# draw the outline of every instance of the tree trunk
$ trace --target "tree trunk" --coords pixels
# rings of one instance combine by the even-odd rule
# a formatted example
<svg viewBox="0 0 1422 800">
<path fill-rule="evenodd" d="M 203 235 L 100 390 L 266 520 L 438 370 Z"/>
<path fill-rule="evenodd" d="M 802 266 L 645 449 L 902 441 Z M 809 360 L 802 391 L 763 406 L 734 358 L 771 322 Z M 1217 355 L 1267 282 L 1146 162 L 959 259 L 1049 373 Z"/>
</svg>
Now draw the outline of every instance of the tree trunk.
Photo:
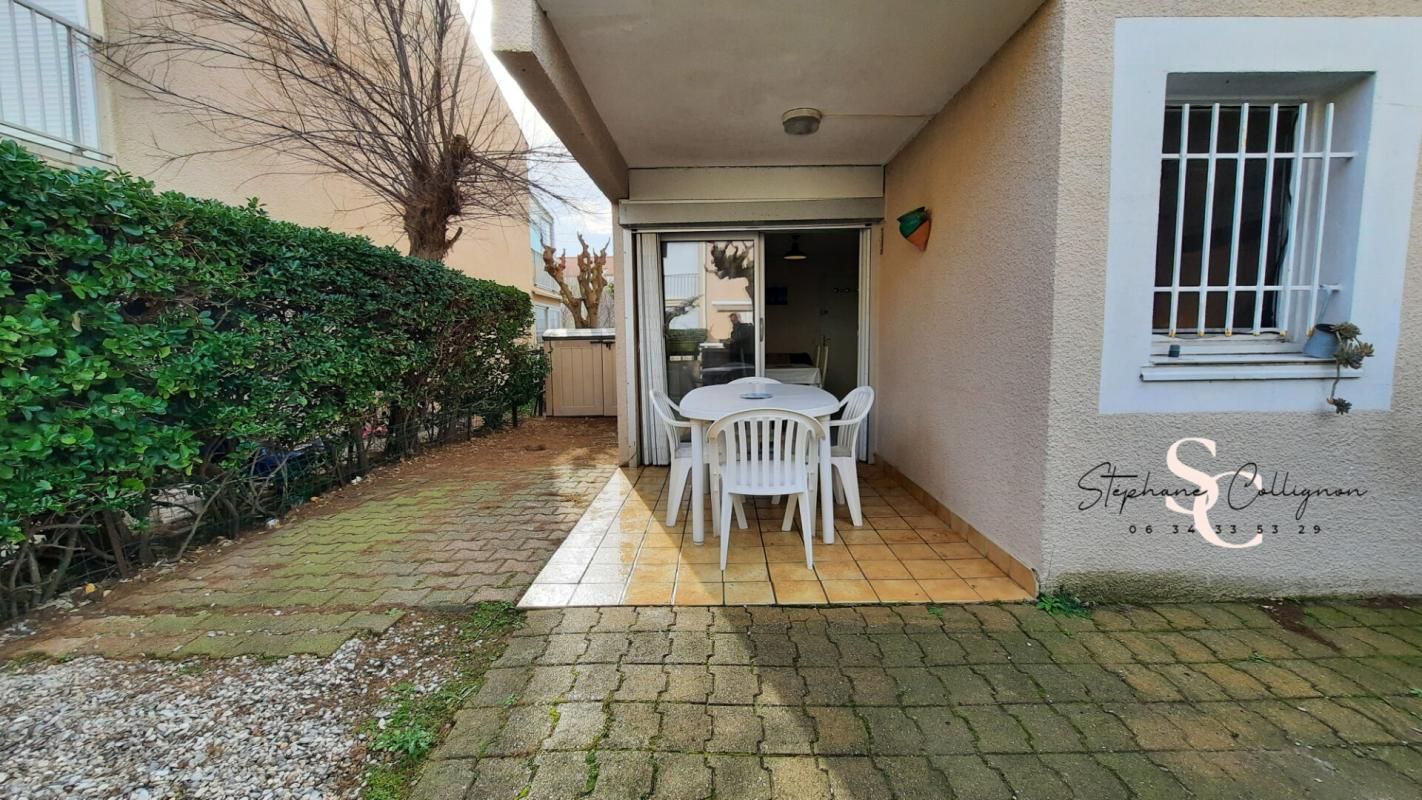
<svg viewBox="0 0 1422 800">
<path fill-rule="evenodd" d="M 443 262 L 454 242 L 454 238 L 447 238 L 447 229 L 446 220 L 440 219 L 423 218 L 419 215 L 411 215 L 406 218 L 404 228 L 409 244 L 409 255 L 427 260 Z"/>
</svg>

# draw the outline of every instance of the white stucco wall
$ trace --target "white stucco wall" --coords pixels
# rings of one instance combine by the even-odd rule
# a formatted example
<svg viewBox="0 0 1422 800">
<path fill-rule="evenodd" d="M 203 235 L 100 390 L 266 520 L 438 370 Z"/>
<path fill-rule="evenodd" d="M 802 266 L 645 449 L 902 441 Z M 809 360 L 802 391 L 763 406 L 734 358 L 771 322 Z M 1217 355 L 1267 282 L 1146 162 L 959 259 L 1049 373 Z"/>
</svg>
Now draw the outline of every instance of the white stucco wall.
<svg viewBox="0 0 1422 800">
<path fill-rule="evenodd" d="M 874 370 L 879 408 L 878 454 L 1025 565 L 1036 568 L 1041 562 L 1042 490 L 1047 442 L 1048 363 L 1056 196 L 1058 114 L 1063 15 L 1051 3 L 1035 15 L 886 169 L 884 248 L 875 280 Z M 926 251 L 921 253 L 899 236 L 893 218 L 921 205 L 930 208 L 934 228 Z"/>
<path fill-rule="evenodd" d="M 1135 0 L 1073 0 L 1062 3 L 1065 49 L 1061 64 L 1060 173 L 1054 241 L 1046 248 L 1056 259 L 1050 318 L 1049 446 L 1043 485 L 1041 578 L 1046 587 L 1064 586 L 1084 593 L 1141 596 L 1277 595 L 1422 592 L 1422 545 L 1417 536 L 1418 505 L 1422 503 L 1422 266 L 1422 214 L 1412 214 L 1390 410 L 1356 411 L 1348 417 L 1334 416 L 1322 402 L 1327 386 L 1319 384 L 1317 411 L 1103 415 L 1098 413 L 1109 223 L 1114 30 L 1117 17 L 1166 16 L 1417 15 L 1422 9 L 1416 2 L 1283 2 Z M 1193 534 L 1161 535 L 1161 528 L 1189 525 L 1189 518 L 1166 510 L 1160 498 L 1135 500 L 1124 515 L 1076 509 L 1089 496 L 1076 485 L 1083 472 L 1108 459 L 1124 471 L 1153 470 L 1156 484 L 1188 485 L 1166 471 L 1165 452 L 1171 443 L 1187 435 L 1217 440 L 1219 456 L 1211 461 L 1200 448 L 1181 450 L 1186 462 L 1215 474 L 1255 461 L 1266 471 L 1288 471 L 1295 485 L 1366 488 L 1365 498 L 1313 499 L 1303 522 L 1323 527 L 1323 533 L 1297 535 L 1292 502 L 1270 499 L 1239 513 L 1219 506 L 1212 521 L 1242 529 L 1228 540 L 1240 542 L 1259 525 L 1293 526 L 1250 549 L 1219 549 Z M 1128 534 L 1129 524 L 1155 526 L 1155 535 Z M 1369 309 L 1355 307 L 1355 316 L 1367 333 Z M 1261 403 L 1271 386 L 1260 382 Z"/>
</svg>

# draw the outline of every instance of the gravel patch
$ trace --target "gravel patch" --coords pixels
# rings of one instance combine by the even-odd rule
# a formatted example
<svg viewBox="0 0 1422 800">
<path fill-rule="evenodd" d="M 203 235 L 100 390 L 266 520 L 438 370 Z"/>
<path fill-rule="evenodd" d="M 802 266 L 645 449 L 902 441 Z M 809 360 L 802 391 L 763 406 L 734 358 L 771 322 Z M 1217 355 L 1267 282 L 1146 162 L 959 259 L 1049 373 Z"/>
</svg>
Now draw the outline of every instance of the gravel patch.
<svg viewBox="0 0 1422 800">
<path fill-rule="evenodd" d="M 113 661 L 89 656 L 62 663 L 34 663 L 0 670 L 0 798 L 34 800 L 53 798 L 263 798 L 356 798 L 365 763 L 365 737 L 357 728 L 374 713 L 384 688 L 406 680 L 427 691 L 437 687 L 455 669 L 444 643 L 457 632 L 442 621 L 408 617 L 377 640 L 353 639 L 327 658 L 296 656 L 273 661 L 247 657 L 227 660 Z"/>
</svg>

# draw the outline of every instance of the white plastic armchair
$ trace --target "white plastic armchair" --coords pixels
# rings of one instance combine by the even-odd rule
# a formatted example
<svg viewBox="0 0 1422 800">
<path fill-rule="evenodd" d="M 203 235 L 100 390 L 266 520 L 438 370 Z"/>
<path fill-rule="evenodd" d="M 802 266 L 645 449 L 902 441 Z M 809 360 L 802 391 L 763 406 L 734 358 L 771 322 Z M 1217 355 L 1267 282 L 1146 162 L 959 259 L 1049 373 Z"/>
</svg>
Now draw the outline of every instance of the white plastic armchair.
<svg viewBox="0 0 1422 800">
<path fill-rule="evenodd" d="M 712 503 L 719 508 L 720 564 L 723 572 L 726 567 L 730 535 L 730 516 L 734 501 L 747 496 L 788 496 L 799 502 L 802 532 L 807 568 L 813 569 L 813 521 L 819 441 L 829 433 L 825 423 L 795 411 L 772 409 L 756 409 L 730 414 L 713 423 L 708 432 L 708 441 L 715 443 L 722 457 L 720 482 Z"/>
<path fill-rule="evenodd" d="M 837 501 L 847 504 L 854 526 L 862 526 L 863 520 L 857 473 L 857 450 L 860 430 L 874 402 L 874 390 L 868 386 L 861 386 L 851 391 L 840 404 L 841 417 L 830 422 L 829 426 L 834 437 L 831 450 L 831 466 Z"/>
<path fill-rule="evenodd" d="M 692 469 L 692 450 L 690 441 L 683 441 L 682 431 L 690 432 L 694 429 L 690 423 L 678 419 L 679 409 L 664 392 L 658 389 L 653 389 L 649 392 L 651 404 L 667 438 L 670 457 L 670 467 L 666 523 L 669 527 L 675 524 L 684 491 Z"/>
</svg>

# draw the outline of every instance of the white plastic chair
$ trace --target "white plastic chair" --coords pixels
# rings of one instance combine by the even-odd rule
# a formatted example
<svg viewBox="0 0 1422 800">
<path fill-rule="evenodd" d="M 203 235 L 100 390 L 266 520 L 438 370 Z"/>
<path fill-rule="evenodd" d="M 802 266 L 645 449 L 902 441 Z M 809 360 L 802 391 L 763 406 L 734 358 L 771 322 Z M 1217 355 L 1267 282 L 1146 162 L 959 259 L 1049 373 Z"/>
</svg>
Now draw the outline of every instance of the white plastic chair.
<svg viewBox="0 0 1422 800">
<path fill-rule="evenodd" d="M 756 409 L 731 414 L 713 423 L 708 432 L 708 441 L 716 443 L 721 456 L 719 490 L 713 501 L 719 507 L 720 565 L 723 572 L 726 566 L 730 535 L 730 513 L 734 500 L 748 496 L 789 496 L 800 502 L 802 535 L 807 568 L 813 569 L 813 535 L 814 495 L 820 438 L 828 435 L 827 427 L 816 419 L 794 411 L 773 409 Z"/>
<path fill-rule="evenodd" d="M 649 393 L 653 410 L 662 425 L 667 438 L 670 455 L 669 494 L 666 525 L 671 526 L 675 523 L 682 497 L 692 469 L 692 450 L 690 441 L 683 441 L 681 431 L 692 432 L 692 425 L 675 417 L 680 411 L 664 392 L 653 388 Z"/>
<path fill-rule="evenodd" d="M 843 412 L 840 418 L 829 423 L 831 433 L 836 434 L 831 447 L 831 468 L 837 501 L 847 504 L 854 526 L 861 526 L 863 521 L 857 472 L 857 450 L 860 428 L 866 419 L 874 400 L 874 390 L 868 386 L 861 386 L 848 393 L 837 410 Z"/>
<path fill-rule="evenodd" d="M 661 423 L 668 440 L 670 462 L 666 526 L 675 525 L 683 495 L 691 475 L 692 463 L 692 451 L 691 442 L 682 438 L 681 431 L 695 432 L 691 423 L 678 419 L 681 411 L 662 390 L 654 389 L 649 392 L 653 410 Z M 714 499 L 719 474 L 718 454 L 708 441 L 708 446 L 702 449 L 705 462 L 702 468 L 710 467 L 709 484 L 711 494 Z M 741 529 L 748 527 L 743 504 L 736 502 L 735 511 Z M 715 522 L 716 506 L 713 502 L 713 526 Z"/>
<path fill-rule="evenodd" d="M 782 382 L 773 378 L 763 377 L 750 376 L 735 379 L 729 382 L 732 384 L 757 383 L 779 384 Z"/>
</svg>

